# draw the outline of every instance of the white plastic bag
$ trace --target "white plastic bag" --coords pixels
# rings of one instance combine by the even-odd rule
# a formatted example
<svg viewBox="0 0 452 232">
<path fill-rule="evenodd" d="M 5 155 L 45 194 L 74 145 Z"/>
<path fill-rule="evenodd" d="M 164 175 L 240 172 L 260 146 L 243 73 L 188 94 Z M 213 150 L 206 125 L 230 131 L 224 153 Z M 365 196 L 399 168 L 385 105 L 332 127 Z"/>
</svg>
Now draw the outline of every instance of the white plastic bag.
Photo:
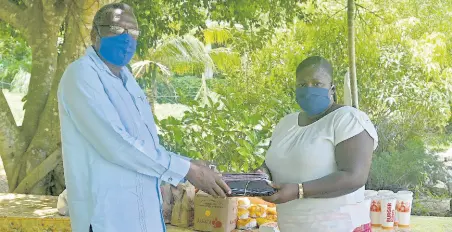
<svg viewBox="0 0 452 232">
<path fill-rule="evenodd" d="M 67 200 L 67 191 L 66 189 L 59 195 L 57 203 L 57 209 L 59 214 L 63 216 L 69 216 L 69 212 Z"/>
</svg>

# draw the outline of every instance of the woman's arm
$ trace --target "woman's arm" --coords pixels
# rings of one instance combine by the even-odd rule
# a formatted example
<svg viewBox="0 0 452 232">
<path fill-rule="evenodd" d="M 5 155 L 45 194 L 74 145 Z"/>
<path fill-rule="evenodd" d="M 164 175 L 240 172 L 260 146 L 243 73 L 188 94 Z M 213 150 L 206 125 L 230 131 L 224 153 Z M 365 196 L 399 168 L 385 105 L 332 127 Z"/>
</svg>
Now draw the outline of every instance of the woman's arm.
<svg viewBox="0 0 452 232">
<path fill-rule="evenodd" d="M 364 131 L 359 134 L 338 144 L 335 148 L 335 153 L 338 171 L 322 178 L 303 183 L 304 197 L 309 198 L 330 198 L 342 196 L 353 192 L 365 185 L 370 171 L 374 142 L 373 138 L 369 135 L 367 131 Z"/>
</svg>

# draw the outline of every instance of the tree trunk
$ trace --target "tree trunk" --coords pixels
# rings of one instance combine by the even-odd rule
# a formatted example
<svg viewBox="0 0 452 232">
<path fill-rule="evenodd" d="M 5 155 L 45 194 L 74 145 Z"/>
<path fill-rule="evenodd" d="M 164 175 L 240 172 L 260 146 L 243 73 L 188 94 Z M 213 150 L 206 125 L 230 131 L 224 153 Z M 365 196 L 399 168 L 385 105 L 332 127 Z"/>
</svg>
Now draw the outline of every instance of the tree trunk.
<svg viewBox="0 0 452 232">
<path fill-rule="evenodd" d="M 23 125 L 21 130 L 11 123 L 10 109 L 5 106 L 3 94 L 0 98 L 0 112 L 8 112 L 0 115 L 0 154 L 5 165 L 10 191 L 18 193 L 49 194 L 56 195 L 63 191 L 65 187 L 61 155 L 60 129 L 58 112 L 57 91 L 59 82 L 64 71 L 68 64 L 83 54 L 86 47 L 90 44 L 89 34 L 93 17 L 101 5 L 109 3 L 110 0 L 99 1 L 95 0 L 63 1 L 26 1 L 29 8 L 23 9 L 15 6 L 7 0 L 0 0 L 0 5 L 7 4 L 7 9 L 12 9 L 16 13 L 23 15 L 32 14 L 32 20 L 24 21 L 22 26 L 18 21 L 6 20 L 0 9 L 0 18 L 20 28 L 32 50 L 33 57 L 31 77 L 29 91 L 26 97 L 27 101 L 24 107 L 26 111 Z M 58 52 L 57 42 L 59 33 L 62 26 L 64 30 L 64 41 Z"/>
<path fill-rule="evenodd" d="M 355 30 L 354 26 L 355 10 L 355 1 L 353 0 L 348 0 L 347 8 L 348 24 L 348 51 L 349 63 L 349 67 L 351 86 L 352 102 L 352 106 L 358 109 L 359 109 L 358 94 L 357 80 L 356 73 L 356 68 L 355 45 Z"/>
<path fill-rule="evenodd" d="M 18 147 L 22 146 L 23 147 L 25 146 L 24 141 L 21 136 L 19 128 L 17 127 L 11 111 L 9 107 L 3 92 L 0 92 L 0 153 L 4 166 L 7 177 L 12 177 L 14 170 L 14 163 L 15 159 L 20 156 L 16 152 Z M 11 183 L 11 181 L 8 182 Z"/>
</svg>

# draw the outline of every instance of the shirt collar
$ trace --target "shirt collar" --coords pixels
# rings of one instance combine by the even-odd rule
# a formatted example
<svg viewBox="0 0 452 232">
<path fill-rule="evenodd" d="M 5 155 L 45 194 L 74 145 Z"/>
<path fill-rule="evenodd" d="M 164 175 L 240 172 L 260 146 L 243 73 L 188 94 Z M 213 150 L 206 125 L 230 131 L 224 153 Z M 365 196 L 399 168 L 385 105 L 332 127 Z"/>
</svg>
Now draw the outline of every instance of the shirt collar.
<svg viewBox="0 0 452 232">
<path fill-rule="evenodd" d="M 86 56 L 90 57 L 91 59 L 96 65 L 99 69 L 104 70 L 109 70 L 108 66 L 106 65 L 98 55 L 95 50 L 92 46 L 89 46 L 86 51 Z"/>
<path fill-rule="evenodd" d="M 110 70 L 103 60 L 101 59 L 93 47 L 94 46 L 89 46 L 86 50 L 86 56 L 90 57 L 91 59 L 99 69 L 109 72 L 111 75 L 116 77 Z M 126 66 L 125 66 L 123 67 L 122 67 L 120 72 L 124 83 L 126 83 L 129 77 L 129 75 L 131 75 Z"/>
</svg>

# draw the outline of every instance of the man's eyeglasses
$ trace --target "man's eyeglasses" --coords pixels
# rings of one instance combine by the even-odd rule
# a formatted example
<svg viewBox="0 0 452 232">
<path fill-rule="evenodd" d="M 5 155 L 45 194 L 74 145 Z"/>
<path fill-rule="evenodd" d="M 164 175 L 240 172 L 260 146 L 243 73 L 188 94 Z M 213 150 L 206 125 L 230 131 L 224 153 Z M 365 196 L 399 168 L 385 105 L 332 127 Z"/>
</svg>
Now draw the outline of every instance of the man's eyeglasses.
<svg viewBox="0 0 452 232">
<path fill-rule="evenodd" d="M 111 33 L 119 35 L 124 33 L 126 32 L 132 36 L 134 37 L 138 37 L 140 35 L 140 31 L 137 29 L 126 29 L 122 27 L 114 25 L 96 25 L 96 27 L 109 27 L 109 30 Z"/>
</svg>

